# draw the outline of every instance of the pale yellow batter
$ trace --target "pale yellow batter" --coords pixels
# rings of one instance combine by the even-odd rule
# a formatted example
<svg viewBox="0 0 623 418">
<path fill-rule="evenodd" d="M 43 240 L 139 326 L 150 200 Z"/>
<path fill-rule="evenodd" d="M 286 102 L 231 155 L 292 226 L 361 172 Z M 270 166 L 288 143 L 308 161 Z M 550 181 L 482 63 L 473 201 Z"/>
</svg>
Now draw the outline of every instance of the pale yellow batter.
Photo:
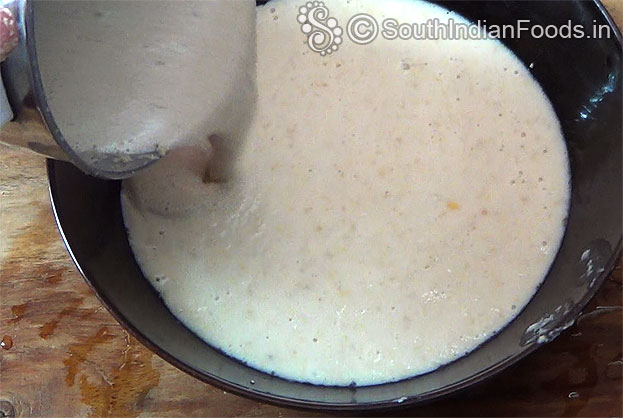
<svg viewBox="0 0 623 418">
<path fill-rule="evenodd" d="M 387 41 L 380 37 L 367 47 L 344 41 L 335 53 L 323 58 L 309 49 L 297 21 L 298 1 L 278 0 L 258 9 L 258 98 L 255 115 L 237 160 L 235 177 L 225 184 L 203 184 L 206 155 L 194 148 L 180 149 L 136 178 L 125 182 L 122 201 L 131 244 L 142 270 L 175 315 L 210 344 L 255 367 L 290 379 L 329 385 L 376 384 L 427 372 L 468 353 L 510 321 L 528 302 L 548 270 L 562 238 L 569 197 L 568 159 L 560 127 L 551 105 L 528 71 L 502 44 L 492 41 Z M 364 11 L 380 19 L 390 16 L 413 22 L 433 17 L 448 19 L 445 9 L 414 1 L 326 1 L 331 13 L 344 25 L 351 15 Z"/>
</svg>

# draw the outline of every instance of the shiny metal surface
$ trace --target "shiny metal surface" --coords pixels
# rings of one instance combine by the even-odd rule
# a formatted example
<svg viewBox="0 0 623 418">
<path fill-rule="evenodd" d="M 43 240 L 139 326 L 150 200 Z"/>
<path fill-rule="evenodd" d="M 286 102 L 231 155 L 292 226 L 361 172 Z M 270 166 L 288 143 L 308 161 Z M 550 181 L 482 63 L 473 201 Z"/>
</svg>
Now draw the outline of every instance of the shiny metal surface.
<svg viewBox="0 0 623 418">
<path fill-rule="evenodd" d="M 206 130 L 212 126 L 208 120 L 232 120 L 233 126 L 242 125 L 229 116 L 232 112 L 223 98 L 237 91 L 252 91 L 252 86 L 234 76 L 254 54 L 249 46 L 255 33 L 253 2 L 207 2 L 203 1 L 165 2 L 41 0 L 0 0 L 0 51 L 10 52 L 1 66 L 7 97 L 15 118 L 0 130 L 0 141 L 26 148 L 53 158 L 68 160 L 88 174 L 110 179 L 126 178 L 159 159 L 174 140 L 207 140 Z M 227 63 L 228 72 L 217 73 L 209 70 L 211 62 Z M 232 47 L 221 39 L 238 39 L 242 42 Z"/>
<path fill-rule="evenodd" d="M 38 65 L 34 32 L 34 20 L 33 1 L 23 0 L 14 0 L 4 3 L 0 17 L 11 15 L 18 29 L 19 41 L 9 39 L 12 43 L 3 42 L 0 48 L 7 58 L 1 63 L 2 76 L 9 102 L 15 116 L 13 120 L 0 128 L 0 141 L 9 144 L 29 149 L 37 153 L 57 159 L 70 161 L 87 173 L 101 177 L 115 179 L 126 177 L 160 158 L 160 152 L 150 152 L 135 154 L 98 153 L 100 152 L 79 153 L 69 145 L 66 139 L 58 128 L 56 121 L 47 103 Z M 58 24 L 63 25 L 61 16 L 38 13 L 37 20 L 45 19 L 56 20 Z M 57 52 L 62 54 L 62 44 Z"/>
<path fill-rule="evenodd" d="M 35 102 L 30 82 L 31 74 L 25 40 L 25 14 L 26 0 L 4 1 L 0 10 L 2 32 L 7 34 L 14 30 L 14 36 L 0 36 L 0 59 L 4 60 L 1 65 L 3 79 L 8 99 L 15 118 L 0 129 L 0 142 L 22 147 L 53 158 L 67 160 L 67 156 L 47 129 Z"/>
<path fill-rule="evenodd" d="M 569 152 L 572 177 L 572 197 L 565 238 L 545 281 L 526 308 L 506 327 L 470 354 L 433 372 L 397 382 L 367 387 L 325 387 L 293 382 L 252 369 L 205 344 L 174 317 L 141 272 L 129 245 L 119 203 L 120 183 L 88 178 L 67 164 L 50 160 L 48 167 L 53 208 L 64 241 L 74 261 L 102 302 L 121 323 L 144 344 L 173 365 L 200 379 L 232 393 L 285 406 L 314 409 L 371 410 L 398 408 L 421 403 L 464 389 L 498 373 L 554 339 L 576 319 L 604 280 L 621 251 L 622 172 L 621 165 L 622 111 L 621 36 L 599 2 L 582 1 L 548 2 L 500 1 L 451 1 L 439 3 L 473 21 L 480 19 L 500 25 L 510 24 L 518 19 L 541 19 L 545 22 L 564 20 L 611 25 L 613 36 L 606 39 L 535 39 L 527 37 L 508 41 L 509 48 L 527 65 L 534 63 L 533 73 L 548 95 L 560 120 Z M 576 385 L 564 394 L 566 400 L 577 398 Z M 569 372 L 543 362 L 552 374 Z M 91 199 L 87 202 L 73 197 L 89 190 Z M 592 380 L 596 371 L 592 367 L 586 376 Z M 573 410 L 565 410 L 562 415 L 573 415 Z M 580 352 L 566 356 L 585 355 Z"/>
</svg>

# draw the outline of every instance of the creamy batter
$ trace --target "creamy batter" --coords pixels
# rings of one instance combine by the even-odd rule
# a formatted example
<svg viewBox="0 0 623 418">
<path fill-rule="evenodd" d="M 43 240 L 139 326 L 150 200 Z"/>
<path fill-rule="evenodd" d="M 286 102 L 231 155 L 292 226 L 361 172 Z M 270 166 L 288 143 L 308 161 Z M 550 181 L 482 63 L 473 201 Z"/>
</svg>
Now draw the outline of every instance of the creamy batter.
<svg viewBox="0 0 623 418">
<path fill-rule="evenodd" d="M 322 57 L 310 50 L 297 22 L 299 2 L 278 0 L 258 9 L 257 47 L 258 105 L 235 166 L 235 176 L 225 183 L 203 183 L 207 155 L 197 148 L 180 148 L 142 174 L 124 182 L 122 202 L 131 244 L 142 270 L 174 314 L 206 342 L 254 367 L 290 379 L 327 385 L 378 384 L 424 373 L 465 355 L 503 327 L 526 305 L 543 279 L 561 243 L 569 196 L 569 168 L 561 130 L 551 105 L 525 66 L 500 43 L 492 41 L 388 41 L 380 38 L 366 47 L 344 41 L 333 55 Z M 418 1 L 327 1 L 331 15 L 344 25 L 350 16 L 362 12 L 414 23 L 431 18 L 448 19 L 447 10 Z"/>
<path fill-rule="evenodd" d="M 94 0 L 84 1 L 58 0 L 35 2 L 35 30 L 38 63 L 48 104 L 65 139 L 73 149 L 84 156 L 94 151 L 101 153 L 138 153 L 158 150 L 163 152 L 182 143 L 197 143 L 206 140 L 208 134 L 217 133 L 232 140 L 243 135 L 256 94 L 254 87 L 255 71 L 255 0 L 122 1 Z"/>
</svg>

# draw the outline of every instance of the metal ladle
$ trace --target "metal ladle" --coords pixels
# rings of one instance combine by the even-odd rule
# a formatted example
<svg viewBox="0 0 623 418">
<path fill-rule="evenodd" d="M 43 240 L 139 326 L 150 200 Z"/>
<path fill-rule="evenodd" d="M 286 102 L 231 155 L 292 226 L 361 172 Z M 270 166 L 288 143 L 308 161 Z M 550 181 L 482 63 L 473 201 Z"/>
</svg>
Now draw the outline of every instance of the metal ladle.
<svg viewBox="0 0 623 418">
<path fill-rule="evenodd" d="M 111 179 L 127 178 L 161 158 L 167 151 L 157 145 L 176 135 L 182 137 L 197 135 L 204 126 L 203 118 L 213 104 L 207 98 L 218 93 L 219 79 L 210 86 L 210 74 L 204 74 L 206 83 L 180 83 L 180 65 L 198 55 L 199 38 L 224 20 L 231 21 L 231 32 L 224 33 L 225 38 L 244 31 L 251 38 L 256 28 L 248 26 L 248 19 L 254 19 L 254 1 L 250 7 L 243 7 L 241 1 L 226 1 L 231 10 L 218 9 L 216 15 L 211 8 L 217 1 L 172 1 L 168 2 L 0 0 L 0 54 L 2 78 L 6 92 L 4 120 L 0 120 L 0 142 L 20 146 L 52 158 L 70 161 L 88 174 Z M 229 51 L 204 41 L 208 55 L 215 48 L 213 58 L 226 63 L 241 61 L 233 55 L 244 53 L 244 49 Z M 131 142 L 138 136 L 148 136 L 150 148 L 138 150 L 120 145 Z M 166 107 L 170 97 L 180 102 L 187 99 L 190 112 L 180 113 L 179 109 Z M 103 146 L 80 148 L 86 135 L 93 142 Z M 124 22 L 123 31 L 110 25 L 120 19 Z M 66 71 L 56 71 L 59 62 L 64 64 Z M 120 48 L 133 53 L 114 54 Z M 0 84 L 0 110 L 4 98 Z M 161 85 L 161 91 L 155 91 L 153 85 Z M 151 84 L 142 86 L 149 79 Z"/>
</svg>

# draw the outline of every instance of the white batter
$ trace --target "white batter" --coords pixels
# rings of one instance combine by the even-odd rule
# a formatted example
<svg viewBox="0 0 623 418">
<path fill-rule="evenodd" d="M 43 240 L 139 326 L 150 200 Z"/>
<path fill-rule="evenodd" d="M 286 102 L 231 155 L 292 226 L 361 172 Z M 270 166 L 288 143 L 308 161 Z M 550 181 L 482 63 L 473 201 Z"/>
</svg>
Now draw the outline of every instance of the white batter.
<svg viewBox="0 0 623 418">
<path fill-rule="evenodd" d="M 253 81 L 255 77 L 255 0 L 118 1 L 100 0 L 79 1 L 39 1 L 35 8 L 36 20 L 35 29 L 38 61 L 47 100 L 59 128 L 69 145 L 84 156 L 91 152 L 134 153 L 149 152 L 157 149 L 162 152 L 181 143 L 205 141 L 208 134 L 215 133 L 232 138 L 243 135 L 256 94 Z"/>
<path fill-rule="evenodd" d="M 290 379 L 328 385 L 371 384 L 393 381 L 430 371 L 471 351 L 510 321 L 528 302 L 550 266 L 562 238 L 569 197 L 568 161 L 560 127 L 548 100 L 525 67 L 499 43 L 491 41 L 387 41 L 380 38 L 364 47 L 345 41 L 333 55 L 323 58 L 309 49 L 296 21 L 299 2 L 280 0 L 258 9 L 258 99 L 256 112 L 236 166 L 236 176 L 225 184 L 203 184 L 206 154 L 193 148 L 181 149 L 136 178 L 125 182 L 122 203 L 132 246 L 143 271 L 175 315 L 210 344 L 255 367 Z M 444 9 L 413 1 L 327 1 L 330 12 L 344 26 L 351 15 L 364 11 L 380 19 L 391 16 L 407 22 L 449 18 Z"/>
</svg>

